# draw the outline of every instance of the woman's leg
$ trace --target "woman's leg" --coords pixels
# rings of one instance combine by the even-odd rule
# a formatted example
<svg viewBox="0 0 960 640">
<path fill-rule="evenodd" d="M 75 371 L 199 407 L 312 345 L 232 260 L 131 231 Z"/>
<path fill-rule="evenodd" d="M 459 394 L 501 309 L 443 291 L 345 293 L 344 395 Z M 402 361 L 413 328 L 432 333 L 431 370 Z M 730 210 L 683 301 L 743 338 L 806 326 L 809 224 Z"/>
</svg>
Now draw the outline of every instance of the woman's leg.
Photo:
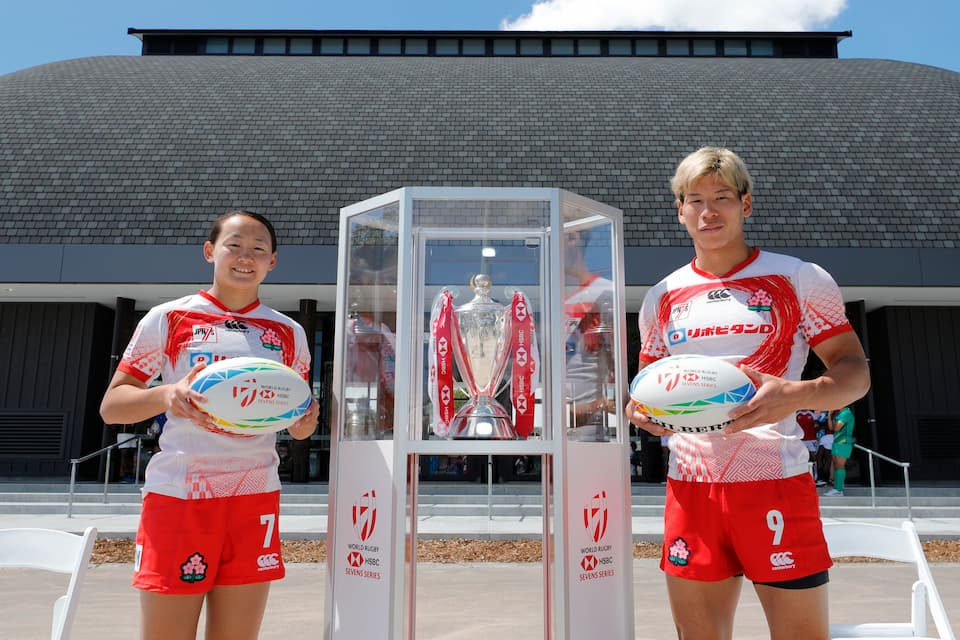
<svg viewBox="0 0 960 640">
<path fill-rule="evenodd" d="M 844 490 L 846 473 L 845 466 L 847 458 L 834 455 L 833 458 L 833 477 L 834 481 L 833 484 L 835 489 L 842 492 Z"/>
<path fill-rule="evenodd" d="M 742 578 L 734 577 L 723 580 L 707 582 L 684 579 L 669 574 L 666 576 L 669 598 L 679 640 L 728 640 L 732 639 L 734 615 L 739 600 Z"/>
<path fill-rule="evenodd" d="M 270 582 L 261 582 L 245 585 L 218 585 L 207 595 L 206 630 L 205 640 L 257 640 L 269 594 Z"/>
<path fill-rule="evenodd" d="M 825 640 L 829 638 L 828 593 L 826 584 L 806 589 L 787 589 L 757 584 L 755 590 L 763 608 L 770 632 L 770 640 Z"/>
<path fill-rule="evenodd" d="M 145 640 L 195 640 L 199 618 L 205 594 L 183 595 L 162 594 L 148 591 L 140 591 L 141 615 L 141 628 L 140 639 Z"/>
</svg>

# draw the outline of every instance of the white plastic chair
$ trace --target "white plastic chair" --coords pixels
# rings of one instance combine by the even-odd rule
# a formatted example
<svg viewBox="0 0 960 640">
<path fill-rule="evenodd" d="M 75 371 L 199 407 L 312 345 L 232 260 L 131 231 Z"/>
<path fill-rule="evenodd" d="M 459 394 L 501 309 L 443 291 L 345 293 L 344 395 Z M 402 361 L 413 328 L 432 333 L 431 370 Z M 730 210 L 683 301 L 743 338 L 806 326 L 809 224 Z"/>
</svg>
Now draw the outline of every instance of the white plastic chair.
<svg viewBox="0 0 960 640">
<path fill-rule="evenodd" d="M 71 575 L 66 593 L 54 601 L 51 640 L 69 640 L 72 625 L 75 615 L 81 589 L 97 535 L 96 527 L 89 527 L 80 535 L 51 529 L 28 528 L 0 529 L 0 568 L 27 568 L 67 574 Z"/>
<path fill-rule="evenodd" d="M 900 528 L 866 523 L 826 523 L 823 528 L 831 557 L 835 558 L 857 556 L 907 563 L 913 565 L 918 573 L 912 588 L 911 622 L 890 623 L 830 624 L 831 638 L 927 638 L 927 613 L 928 607 L 940 640 L 956 640 L 947 618 L 945 609 L 934 581 L 914 524 L 905 520 Z"/>
</svg>

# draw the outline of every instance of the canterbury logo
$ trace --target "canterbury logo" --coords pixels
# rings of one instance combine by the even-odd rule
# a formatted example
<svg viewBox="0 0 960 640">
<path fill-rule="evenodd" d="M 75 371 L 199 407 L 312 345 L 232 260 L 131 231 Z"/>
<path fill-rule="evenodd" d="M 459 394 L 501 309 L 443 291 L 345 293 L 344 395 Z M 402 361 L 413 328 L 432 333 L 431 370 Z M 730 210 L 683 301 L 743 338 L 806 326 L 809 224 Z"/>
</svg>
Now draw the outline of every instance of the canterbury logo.
<svg viewBox="0 0 960 640">
<path fill-rule="evenodd" d="M 234 331 L 245 331 L 248 329 L 247 325 L 242 322 L 238 320 L 228 320 L 224 322 L 224 327 L 229 330 Z"/>
<path fill-rule="evenodd" d="M 710 300 L 722 300 L 731 298 L 731 294 L 730 294 L 728 289 L 724 288 L 710 291 L 706 297 Z"/>
<path fill-rule="evenodd" d="M 770 555 L 770 560 L 771 564 L 774 569 L 785 569 L 793 567 L 795 564 L 792 554 L 792 552 L 778 552 Z"/>
<path fill-rule="evenodd" d="M 257 559 L 257 566 L 262 569 L 270 569 L 280 565 L 279 554 L 275 553 L 261 554 Z"/>
</svg>

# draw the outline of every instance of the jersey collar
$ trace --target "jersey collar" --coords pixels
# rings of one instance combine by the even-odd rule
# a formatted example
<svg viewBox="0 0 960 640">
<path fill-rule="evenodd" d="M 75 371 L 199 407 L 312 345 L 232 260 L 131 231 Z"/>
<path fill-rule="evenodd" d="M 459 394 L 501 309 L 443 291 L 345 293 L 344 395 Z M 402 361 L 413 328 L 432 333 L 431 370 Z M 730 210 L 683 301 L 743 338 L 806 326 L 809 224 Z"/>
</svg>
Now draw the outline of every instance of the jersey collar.
<svg viewBox="0 0 960 640">
<path fill-rule="evenodd" d="M 760 256 L 760 250 L 758 247 L 753 247 L 749 256 L 742 262 L 733 267 L 730 271 L 720 276 L 704 271 L 698 268 L 696 264 L 696 257 L 693 258 L 690 264 L 693 271 L 704 278 L 711 279 L 725 279 L 731 277 L 751 264 Z"/>
<path fill-rule="evenodd" d="M 231 313 L 242 314 L 246 314 L 257 308 L 261 304 L 258 298 L 244 308 L 237 310 L 231 310 L 218 299 L 207 291 L 203 290 L 199 290 L 199 295 L 222 310 Z"/>
</svg>

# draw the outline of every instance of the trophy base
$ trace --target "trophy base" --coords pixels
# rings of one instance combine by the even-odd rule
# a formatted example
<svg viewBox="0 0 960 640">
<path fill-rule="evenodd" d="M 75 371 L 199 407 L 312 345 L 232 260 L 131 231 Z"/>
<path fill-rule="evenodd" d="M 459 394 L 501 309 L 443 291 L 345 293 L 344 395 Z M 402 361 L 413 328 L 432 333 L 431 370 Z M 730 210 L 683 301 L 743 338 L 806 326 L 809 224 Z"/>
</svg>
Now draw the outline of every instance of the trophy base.
<svg viewBox="0 0 960 640">
<path fill-rule="evenodd" d="M 450 437 L 456 439 L 513 440 L 518 438 L 509 415 L 498 403 L 481 400 L 477 402 L 472 402 L 461 409 L 451 422 Z"/>
</svg>

